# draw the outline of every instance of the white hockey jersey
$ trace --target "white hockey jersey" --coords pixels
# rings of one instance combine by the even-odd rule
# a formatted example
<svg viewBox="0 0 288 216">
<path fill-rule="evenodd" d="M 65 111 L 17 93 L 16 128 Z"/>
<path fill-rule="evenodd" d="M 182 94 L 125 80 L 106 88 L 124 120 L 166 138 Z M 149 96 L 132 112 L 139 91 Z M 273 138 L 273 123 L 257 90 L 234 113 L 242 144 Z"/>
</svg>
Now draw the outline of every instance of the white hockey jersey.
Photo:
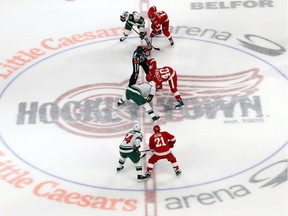
<svg viewBox="0 0 288 216">
<path fill-rule="evenodd" d="M 138 148 L 139 147 L 141 142 L 142 142 L 143 136 L 140 131 L 130 130 L 125 136 L 125 137 L 121 143 L 119 147 L 119 151 L 123 153 L 129 153 L 133 152 L 134 148 Z"/>
</svg>

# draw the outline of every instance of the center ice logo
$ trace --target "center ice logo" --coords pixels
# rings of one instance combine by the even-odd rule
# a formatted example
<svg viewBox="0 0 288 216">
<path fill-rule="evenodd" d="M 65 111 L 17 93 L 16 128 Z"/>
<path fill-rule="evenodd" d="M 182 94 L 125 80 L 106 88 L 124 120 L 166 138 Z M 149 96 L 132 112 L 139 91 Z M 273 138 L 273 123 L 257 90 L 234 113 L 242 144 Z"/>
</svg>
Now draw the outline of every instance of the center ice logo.
<svg viewBox="0 0 288 216">
<path fill-rule="evenodd" d="M 132 103 L 122 109 L 115 108 L 115 104 L 118 99 L 123 93 L 127 85 L 127 80 L 117 83 L 101 83 L 82 86 L 78 87 L 67 92 L 58 97 L 54 102 L 49 102 L 41 104 L 37 102 L 30 103 L 26 102 L 20 103 L 18 108 L 17 125 L 42 123 L 47 124 L 53 123 L 68 132 L 76 135 L 94 138 L 101 138 L 122 136 L 131 126 L 132 122 L 140 119 L 142 115 L 141 108 Z M 257 114 L 253 117 L 262 117 L 262 111 L 260 97 L 247 97 L 255 92 L 263 77 L 255 67 L 248 70 L 240 72 L 221 75 L 207 76 L 209 75 L 179 75 L 179 90 L 182 94 L 185 101 L 186 107 L 179 111 L 173 111 L 171 108 L 174 101 L 173 95 L 169 94 L 169 90 L 166 88 L 156 94 L 156 99 L 153 105 L 160 115 L 162 124 L 167 121 L 172 122 L 202 118 L 215 119 L 218 112 L 223 112 L 225 118 L 233 118 L 236 105 L 240 104 L 241 116 L 248 117 L 249 110 L 253 110 Z M 147 121 L 146 125 L 151 125 Z"/>
<path fill-rule="evenodd" d="M 131 103 L 121 109 L 115 109 L 114 105 L 123 93 L 128 84 L 127 78 L 131 75 L 131 56 L 127 56 L 129 63 L 121 52 L 128 49 L 135 50 L 136 41 L 130 37 L 125 46 L 119 45 L 119 37 L 62 50 L 36 63 L 19 73 L 5 88 L 1 95 L 1 141 L 17 157 L 29 165 L 46 174 L 74 184 L 96 188 L 113 190 L 144 191 L 136 186 L 122 185 L 123 181 L 116 181 L 107 175 L 100 179 L 94 172 L 85 172 L 88 168 L 102 170 L 103 164 L 96 161 L 106 161 L 114 147 L 118 145 L 124 133 L 131 128 L 130 124 L 135 120 L 141 122 L 144 133 L 148 135 L 151 128 L 151 118 L 146 119 L 142 109 Z M 177 37 L 177 48 L 171 56 L 171 52 L 165 52 L 165 45 L 155 42 L 161 48 L 161 52 L 154 52 L 153 56 L 163 65 L 173 63 L 178 75 L 178 86 L 186 106 L 180 110 L 173 110 L 175 99 L 166 86 L 157 93 L 152 105 L 161 117 L 159 123 L 165 127 L 174 129 L 180 142 L 179 150 L 183 152 L 182 160 L 187 162 L 186 173 L 193 173 L 193 179 L 184 179 L 181 189 L 219 182 L 243 173 L 259 165 L 279 149 L 276 145 L 286 139 L 286 132 L 280 120 L 285 110 L 282 99 L 286 97 L 283 91 L 287 81 L 284 73 L 267 61 L 252 53 L 255 47 L 250 45 L 243 50 L 226 44 L 234 39 L 230 33 L 229 41 L 216 36 L 207 40 L 199 33 L 198 38 L 186 37 Z M 177 184 L 167 188 L 165 184 L 166 178 L 158 177 L 156 190 L 180 189 Z M 264 152 L 250 150 L 265 144 Z M 191 163 L 205 167 L 205 170 L 189 166 Z M 255 181 L 262 180 L 262 174 L 254 177 Z M 214 140 L 221 140 L 221 146 L 216 146 Z M 247 128 L 248 123 L 262 122 Z M 199 156 L 199 150 L 204 149 L 206 154 Z M 199 28 L 189 28 L 188 34 Z M 112 59 L 117 60 L 117 64 L 110 64 Z M 109 186 L 103 184 L 103 178 Z M 31 77 L 36 81 L 31 83 Z M 149 124 L 149 128 L 144 127 Z"/>
</svg>

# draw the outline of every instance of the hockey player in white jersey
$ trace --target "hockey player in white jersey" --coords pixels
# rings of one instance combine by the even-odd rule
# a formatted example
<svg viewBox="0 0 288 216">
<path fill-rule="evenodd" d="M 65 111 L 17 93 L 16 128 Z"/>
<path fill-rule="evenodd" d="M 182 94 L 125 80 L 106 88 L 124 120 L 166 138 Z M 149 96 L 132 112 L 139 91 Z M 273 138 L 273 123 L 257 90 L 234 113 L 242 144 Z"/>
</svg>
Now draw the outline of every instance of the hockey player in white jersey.
<svg viewBox="0 0 288 216">
<path fill-rule="evenodd" d="M 125 29 L 123 34 L 124 36 L 120 38 L 120 40 L 121 42 L 125 40 L 128 36 L 134 25 L 135 26 L 138 28 L 139 32 L 139 36 L 141 39 L 141 40 L 145 39 L 146 43 L 150 43 L 149 42 L 146 30 L 145 29 L 145 21 L 143 17 L 141 16 L 139 12 L 134 11 L 131 13 L 127 12 L 129 11 L 124 11 L 120 16 L 120 20 L 123 22 L 125 22 Z"/>
<path fill-rule="evenodd" d="M 140 154 L 139 150 L 141 142 L 142 142 L 143 136 L 141 132 L 141 127 L 138 123 L 134 124 L 133 129 L 128 132 L 119 146 L 119 150 L 120 156 L 117 169 L 117 172 L 121 171 L 124 167 L 127 158 L 129 158 L 135 165 L 136 170 L 137 174 L 137 178 L 138 182 L 142 182 L 147 180 L 147 177 L 143 176 L 142 173 L 142 167 Z"/>
<path fill-rule="evenodd" d="M 141 84 L 137 84 L 130 86 L 126 89 L 125 94 L 118 100 L 117 105 L 118 107 L 124 104 L 127 100 L 131 100 L 135 102 L 138 106 L 143 106 L 145 109 L 147 113 L 152 119 L 155 123 L 160 117 L 155 115 L 155 114 L 152 108 L 149 103 L 151 102 L 156 92 L 156 85 L 151 74 L 147 74 L 146 76 L 146 80 L 147 82 Z"/>
</svg>

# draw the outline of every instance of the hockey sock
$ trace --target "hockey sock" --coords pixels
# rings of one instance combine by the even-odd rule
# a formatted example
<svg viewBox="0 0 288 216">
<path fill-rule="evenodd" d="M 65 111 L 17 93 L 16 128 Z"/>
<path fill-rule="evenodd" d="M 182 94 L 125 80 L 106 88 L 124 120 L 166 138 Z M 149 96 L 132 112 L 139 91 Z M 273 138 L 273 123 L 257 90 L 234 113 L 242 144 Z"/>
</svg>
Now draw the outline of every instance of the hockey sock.
<svg viewBox="0 0 288 216">
<path fill-rule="evenodd" d="M 121 168 L 124 164 L 126 160 L 125 158 L 120 158 L 119 161 L 118 167 Z"/>
<path fill-rule="evenodd" d="M 180 100 L 181 98 L 179 91 L 176 91 L 173 93 L 175 98 L 177 99 L 175 100 Z"/>
<path fill-rule="evenodd" d="M 153 118 L 155 115 L 154 111 L 152 110 L 147 111 L 147 113 Z"/>
</svg>

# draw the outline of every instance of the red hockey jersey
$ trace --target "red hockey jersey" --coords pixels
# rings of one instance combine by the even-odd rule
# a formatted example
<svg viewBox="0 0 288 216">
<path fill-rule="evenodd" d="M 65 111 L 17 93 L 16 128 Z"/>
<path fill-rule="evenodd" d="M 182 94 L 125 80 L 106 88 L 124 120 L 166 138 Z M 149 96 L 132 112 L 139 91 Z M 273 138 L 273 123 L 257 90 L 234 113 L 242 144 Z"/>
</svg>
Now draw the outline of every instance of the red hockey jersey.
<svg viewBox="0 0 288 216">
<path fill-rule="evenodd" d="M 157 90 L 162 89 L 162 82 L 164 82 L 168 81 L 173 78 L 174 75 L 175 77 L 175 70 L 170 67 L 166 66 L 159 68 L 153 67 L 155 68 L 150 69 L 151 76 L 152 75 L 154 77 L 154 81 L 156 84 L 156 86 Z"/>
<path fill-rule="evenodd" d="M 151 136 L 149 140 L 149 148 L 152 150 L 154 150 L 154 154 L 159 155 L 164 155 L 170 153 L 170 147 L 174 147 L 173 146 L 176 141 L 175 137 L 171 134 L 165 131 L 157 133 L 156 133 Z"/>
<path fill-rule="evenodd" d="M 167 15 L 166 12 L 162 11 L 159 11 L 155 13 L 155 19 L 153 21 L 151 20 L 150 19 L 151 23 L 151 28 L 154 30 L 152 31 L 156 31 L 156 32 L 160 30 L 162 24 L 167 21 L 169 20 Z"/>
</svg>

